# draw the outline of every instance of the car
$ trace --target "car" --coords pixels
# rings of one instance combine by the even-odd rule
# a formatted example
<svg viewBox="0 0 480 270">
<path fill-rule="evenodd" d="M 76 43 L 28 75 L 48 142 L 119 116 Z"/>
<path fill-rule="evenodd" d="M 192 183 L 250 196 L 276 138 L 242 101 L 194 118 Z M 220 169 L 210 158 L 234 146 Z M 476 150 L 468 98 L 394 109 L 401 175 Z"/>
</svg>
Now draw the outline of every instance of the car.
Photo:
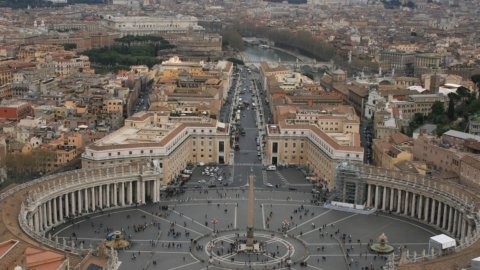
<svg viewBox="0 0 480 270">
<path fill-rule="evenodd" d="M 265 186 L 270 187 L 275 187 L 270 183 L 265 183 Z"/>
<path fill-rule="evenodd" d="M 197 182 L 202 184 L 208 182 L 205 180 L 200 180 Z"/>
<path fill-rule="evenodd" d="M 185 169 L 184 168 L 183 173 L 188 174 L 192 174 L 193 172 L 193 171 L 189 169 Z"/>
<path fill-rule="evenodd" d="M 259 150 L 257 153 L 257 156 L 261 156 L 261 152 Z"/>
<path fill-rule="evenodd" d="M 289 187 L 289 190 L 294 191 L 296 191 L 298 189 L 294 187 Z"/>
<path fill-rule="evenodd" d="M 276 165 L 270 165 L 265 169 L 268 171 L 276 171 L 277 167 L 276 169 Z"/>
</svg>

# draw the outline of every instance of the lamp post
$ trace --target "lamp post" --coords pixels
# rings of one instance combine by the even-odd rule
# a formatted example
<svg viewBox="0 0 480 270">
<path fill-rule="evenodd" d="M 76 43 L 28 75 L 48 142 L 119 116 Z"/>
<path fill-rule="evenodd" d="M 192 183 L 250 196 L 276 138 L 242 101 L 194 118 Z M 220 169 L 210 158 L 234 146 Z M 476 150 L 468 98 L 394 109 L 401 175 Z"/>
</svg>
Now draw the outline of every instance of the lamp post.
<svg viewBox="0 0 480 270">
<path fill-rule="evenodd" d="M 216 235 L 216 225 L 218 222 L 219 221 L 215 218 L 214 217 L 211 221 L 213 225 L 213 235 Z"/>
</svg>

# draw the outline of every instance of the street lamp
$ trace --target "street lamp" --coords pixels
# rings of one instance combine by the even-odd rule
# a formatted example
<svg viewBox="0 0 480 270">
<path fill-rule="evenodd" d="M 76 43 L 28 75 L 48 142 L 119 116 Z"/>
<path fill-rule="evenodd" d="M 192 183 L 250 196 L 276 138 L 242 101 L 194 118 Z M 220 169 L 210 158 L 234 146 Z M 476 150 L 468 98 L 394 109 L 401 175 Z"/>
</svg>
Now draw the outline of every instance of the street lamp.
<svg viewBox="0 0 480 270">
<path fill-rule="evenodd" d="M 216 225 L 218 222 L 219 221 L 215 218 L 214 217 L 211 221 L 213 225 L 213 233 L 215 236 L 216 232 Z"/>
</svg>

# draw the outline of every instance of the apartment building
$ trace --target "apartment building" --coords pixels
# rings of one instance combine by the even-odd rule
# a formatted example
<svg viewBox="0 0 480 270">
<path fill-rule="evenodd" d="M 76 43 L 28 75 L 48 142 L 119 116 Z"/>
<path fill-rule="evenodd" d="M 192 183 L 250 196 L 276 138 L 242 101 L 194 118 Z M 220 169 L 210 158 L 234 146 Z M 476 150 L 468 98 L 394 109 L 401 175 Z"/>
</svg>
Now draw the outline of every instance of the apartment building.
<svg viewBox="0 0 480 270">
<path fill-rule="evenodd" d="M 211 163 L 226 164 L 230 163 L 230 138 L 228 125 L 206 117 L 177 116 L 167 112 L 140 112 L 125 120 L 125 126 L 88 146 L 82 156 L 82 168 L 98 167 L 116 164 L 128 164 L 137 163 L 144 164 L 158 163 L 162 174 L 162 183 L 167 184 L 178 176 L 188 163 L 202 163 L 207 164 Z"/>
<path fill-rule="evenodd" d="M 416 160 L 426 162 L 426 164 L 438 174 L 445 173 L 449 174 L 459 175 L 461 160 L 467 153 L 463 151 L 457 146 L 442 142 L 440 139 L 431 136 L 427 136 L 420 136 L 414 141 L 413 150 L 413 159 Z"/>
<path fill-rule="evenodd" d="M 446 106 L 448 102 L 448 97 L 441 94 L 423 94 L 425 95 L 419 94 L 421 95 L 410 95 L 408 99 L 404 101 L 396 100 L 391 101 L 392 106 L 398 109 L 401 116 L 404 120 L 409 120 L 413 119 L 414 115 L 418 113 L 422 114 L 426 116 L 431 113 L 432 105 L 436 102 L 442 102 Z"/>
<path fill-rule="evenodd" d="M 460 179 L 462 183 L 467 185 L 476 186 L 476 187 L 480 186 L 480 156 L 476 155 L 466 155 L 461 159 L 460 172 Z"/>
<path fill-rule="evenodd" d="M 266 161 L 268 164 L 283 165 L 295 165 L 306 166 L 315 180 L 324 183 L 328 188 L 333 188 L 335 176 L 335 169 L 338 163 L 342 161 L 347 160 L 363 162 L 363 149 L 360 144 L 360 139 L 358 131 L 359 125 L 359 120 L 351 106 L 345 106 L 350 108 L 350 112 L 345 115 L 334 114 L 320 111 L 316 113 L 310 112 L 300 112 L 295 115 L 284 116 L 279 120 L 277 125 L 270 125 L 267 127 L 266 142 Z"/>
<path fill-rule="evenodd" d="M 388 140 L 382 139 L 373 139 L 373 164 L 379 167 L 391 170 L 395 168 L 398 163 L 402 161 L 412 161 L 412 154 L 411 149 L 413 145 L 412 139 L 407 136 L 397 132 L 390 136 Z"/>
</svg>

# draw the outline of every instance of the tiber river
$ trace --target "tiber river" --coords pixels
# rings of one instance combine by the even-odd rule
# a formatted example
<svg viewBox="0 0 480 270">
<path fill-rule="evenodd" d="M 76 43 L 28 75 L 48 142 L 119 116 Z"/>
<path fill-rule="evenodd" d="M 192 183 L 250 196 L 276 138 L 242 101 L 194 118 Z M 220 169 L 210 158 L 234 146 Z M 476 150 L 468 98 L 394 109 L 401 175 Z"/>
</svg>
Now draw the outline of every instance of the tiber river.
<svg viewBox="0 0 480 270">
<path fill-rule="evenodd" d="M 259 62 L 263 61 L 268 62 L 280 63 L 284 61 L 293 62 L 291 61 L 296 61 L 297 58 L 295 56 L 273 48 L 269 48 L 267 49 L 256 46 L 246 46 L 245 50 L 242 53 L 245 61 Z M 308 73 L 312 74 L 315 80 L 319 81 L 324 71 L 316 72 L 309 68 L 302 68 L 301 72 Z"/>
</svg>

